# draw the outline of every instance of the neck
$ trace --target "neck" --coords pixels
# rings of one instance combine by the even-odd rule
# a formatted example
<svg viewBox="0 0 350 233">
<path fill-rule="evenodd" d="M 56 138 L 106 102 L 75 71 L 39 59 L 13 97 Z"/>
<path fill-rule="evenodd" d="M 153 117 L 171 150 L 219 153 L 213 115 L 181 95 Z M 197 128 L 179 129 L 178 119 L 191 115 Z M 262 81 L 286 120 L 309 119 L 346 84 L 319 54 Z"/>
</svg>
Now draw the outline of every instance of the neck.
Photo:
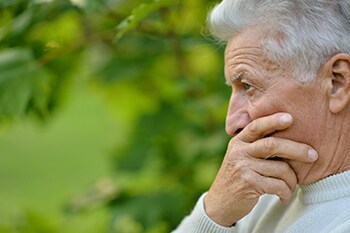
<svg viewBox="0 0 350 233">
<path fill-rule="evenodd" d="M 316 147 L 319 153 L 319 159 L 313 164 L 305 178 L 302 183 L 305 184 L 309 184 L 329 176 L 341 173 L 350 170 L 350 125 L 348 124 L 348 120 L 345 120 L 345 113 L 344 118 L 340 115 L 336 115 L 330 116 L 330 118 L 326 125 L 324 125 L 324 129 L 326 129 L 321 140 L 317 143 L 318 147 Z"/>
</svg>

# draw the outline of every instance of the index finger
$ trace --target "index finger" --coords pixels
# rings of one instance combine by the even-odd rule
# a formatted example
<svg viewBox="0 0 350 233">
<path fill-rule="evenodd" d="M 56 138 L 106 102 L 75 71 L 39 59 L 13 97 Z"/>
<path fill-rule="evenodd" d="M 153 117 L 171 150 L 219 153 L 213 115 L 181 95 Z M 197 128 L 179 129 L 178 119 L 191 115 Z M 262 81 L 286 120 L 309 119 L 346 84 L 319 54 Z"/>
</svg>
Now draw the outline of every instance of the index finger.
<svg viewBox="0 0 350 233">
<path fill-rule="evenodd" d="M 277 113 L 275 114 L 259 118 L 253 121 L 249 124 L 238 134 L 236 136 L 238 139 L 244 142 L 250 143 L 255 141 L 267 135 L 280 130 L 283 130 L 289 127 L 293 123 L 293 119 L 291 115 L 288 113 Z"/>
<path fill-rule="evenodd" d="M 268 137 L 256 141 L 250 144 L 248 154 L 256 158 L 268 159 L 276 157 L 281 158 L 303 162 L 307 162 L 308 163 L 313 162 L 317 159 L 318 155 L 317 151 L 310 146 L 306 144 L 297 142 L 291 140 L 280 138 Z"/>
</svg>

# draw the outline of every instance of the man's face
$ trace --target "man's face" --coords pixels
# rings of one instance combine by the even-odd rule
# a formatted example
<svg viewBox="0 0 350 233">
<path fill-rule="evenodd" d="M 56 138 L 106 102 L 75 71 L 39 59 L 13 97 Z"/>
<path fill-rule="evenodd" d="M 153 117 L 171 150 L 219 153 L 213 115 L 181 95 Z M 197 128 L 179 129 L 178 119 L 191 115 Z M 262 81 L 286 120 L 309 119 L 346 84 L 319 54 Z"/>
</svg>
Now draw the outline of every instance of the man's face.
<svg viewBox="0 0 350 233">
<path fill-rule="evenodd" d="M 324 89 L 319 80 L 304 84 L 292 78 L 288 71 L 268 60 L 259 44 L 259 40 L 264 36 L 263 31 L 255 30 L 246 30 L 229 40 L 227 46 L 225 56 L 225 74 L 228 84 L 232 86 L 232 94 L 230 100 L 226 121 L 226 130 L 228 134 L 233 135 L 237 133 L 253 120 L 279 112 L 285 112 L 289 113 L 293 116 L 294 122 L 292 126 L 286 130 L 273 133 L 273 137 L 279 137 L 310 145 L 318 151 L 322 146 L 322 130 L 326 127 L 325 122 L 327 108 L 323 93 Z M 318 163 L 313 164 L 304 163 L 293 161 L 287 161 L 297 174 L 299 183 L 308 183 L 313 181 L 314 177 L 308 175 L 311 169 L 320 169 Z M 321 165 L 323 158 L 319 158 Z M 232 77 L 235 81 L 231 81 Z"/>
</svg>

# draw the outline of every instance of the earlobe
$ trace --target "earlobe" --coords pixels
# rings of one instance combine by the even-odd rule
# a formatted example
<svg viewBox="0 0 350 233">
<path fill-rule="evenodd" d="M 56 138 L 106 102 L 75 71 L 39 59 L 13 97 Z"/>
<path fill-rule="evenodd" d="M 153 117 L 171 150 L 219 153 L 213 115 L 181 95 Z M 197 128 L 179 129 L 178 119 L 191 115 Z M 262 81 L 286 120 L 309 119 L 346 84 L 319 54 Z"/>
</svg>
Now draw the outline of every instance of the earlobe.
<svg viewBox="0 0 350 233">
<path fill-rule="evenodd" d="M 329 107 L 331 112 L 335 114 L 341 112 L 346 106 L 350 104 L 350 54 L 341 53 L 334 56 L 325 64 L 329 67 L 328 71 L 329 71 L 327 76 L 331 79 L 331 83 L 330 100 Z"/>
</svg>

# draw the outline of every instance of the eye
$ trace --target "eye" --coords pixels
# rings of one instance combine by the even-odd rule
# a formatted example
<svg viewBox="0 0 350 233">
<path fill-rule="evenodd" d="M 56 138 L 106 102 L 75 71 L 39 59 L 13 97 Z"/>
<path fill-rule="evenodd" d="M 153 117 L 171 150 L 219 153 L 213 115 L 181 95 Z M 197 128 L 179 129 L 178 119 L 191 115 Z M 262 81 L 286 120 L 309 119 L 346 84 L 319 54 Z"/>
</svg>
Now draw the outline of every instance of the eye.
<svg viewBox="0 0 350 233">
<path fill-rule="evenodd" d="M 250 90 L 253 88 L 254 88 L 251 84 L 244 82 L 242 82 L 243 86 L 244 86 L 245 90 L 249 91 Z"/>
</svg>

